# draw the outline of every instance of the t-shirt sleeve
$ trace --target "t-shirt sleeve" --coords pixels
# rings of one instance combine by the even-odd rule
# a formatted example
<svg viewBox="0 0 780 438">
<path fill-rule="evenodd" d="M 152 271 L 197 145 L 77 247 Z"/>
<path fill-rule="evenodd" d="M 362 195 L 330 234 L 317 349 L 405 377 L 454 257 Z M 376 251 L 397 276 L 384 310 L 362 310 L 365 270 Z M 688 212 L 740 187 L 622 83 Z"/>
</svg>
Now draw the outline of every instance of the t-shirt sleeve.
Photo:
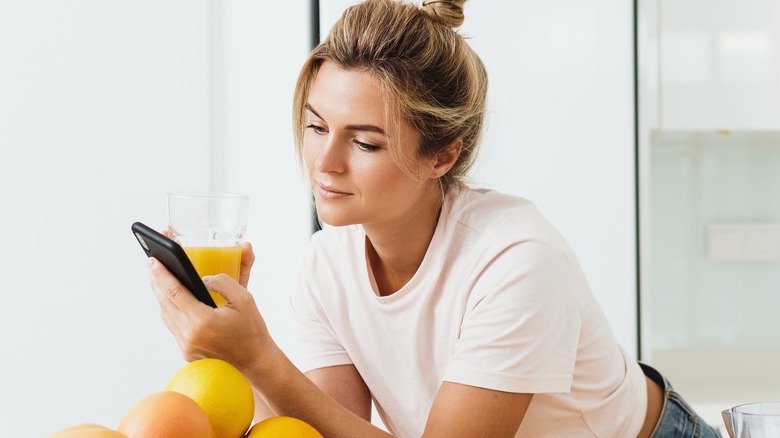
<svg viewBox="0 0 780 438">
<path fill-rule="evenodd" d="M 502 251 L 485 266 L 474 281 L 469 306 L 462 322 L 460 335 L 454 346 L 443 380 L 479 387 L 517 393 L 566 393 L 570 391 L 581 326 L 581 316 L 575 288 L 588 287 L 576 274 L 576 260 L 571 260 L 562 252 L 545 244 L 536 242 L 525 242 L 512 245 Z"/>
<path fill-rule="evenodd" d="M 317 250 L 311 243 L 302 262 L 297 284 L 293 288 L 290 297 L 290 302 L 294 317 L 294 327 L 298 348 L 295 363 L 304 372 L 319 368 L 338 365 L 351 364 L 352 361 L 337 337 L 323 309 L 322 303 L 318 299 L 322 294 L 317 288 L 319 283 L 317 279 Z"/>
</svg>

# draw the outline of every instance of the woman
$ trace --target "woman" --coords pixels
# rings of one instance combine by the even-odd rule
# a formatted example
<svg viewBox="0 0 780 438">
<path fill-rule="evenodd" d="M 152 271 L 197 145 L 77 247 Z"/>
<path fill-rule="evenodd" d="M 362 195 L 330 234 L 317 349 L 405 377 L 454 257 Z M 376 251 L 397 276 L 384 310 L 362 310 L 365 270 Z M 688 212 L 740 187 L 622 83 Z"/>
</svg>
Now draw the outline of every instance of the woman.
<svg viewBox="0 0 780 438">
<path fill-rule="evenodd" d="M 232 363 L 246 375 L 258 393 L 262 415 L 293 415 L 308 422 L 328 437 L 388 436 L 370 423 L 372 398 L 389 431 L 401 437 L 590 436 L 621 437 L 683 435 L 668 427 L 692 427 L 689 436 L 708 436 L 714 434 L 650 367 L 652 379 L 618 345 L 568 245 L 528 201 L 494 192 L 468 188 L 462 181 L 475 158 L 483 123 L 487 80 L 481 60 L 454 30 L 463 20 L 462 1 L 430 1 L 422 7 L 390 0 L 369 0 L 348 9 L 303 66 L 296 89 L 294 115 L 295 139 L 315 197 L 319 220 L 332 226 L 314 235 L 301 270 L 300 283 L 291 298 L 305 352 L 301 373 L 275 345 L 246 286 L 254 255 L 247 246 L 239 284 L 223 275 L 204 278 L 209 289 L 221 292 L 230 305 L 214 310 L 194 300 L 157 261 L 151 260 L 152 282 L 166 322 L 188 360 L 212 356 Z"/>
</svg>

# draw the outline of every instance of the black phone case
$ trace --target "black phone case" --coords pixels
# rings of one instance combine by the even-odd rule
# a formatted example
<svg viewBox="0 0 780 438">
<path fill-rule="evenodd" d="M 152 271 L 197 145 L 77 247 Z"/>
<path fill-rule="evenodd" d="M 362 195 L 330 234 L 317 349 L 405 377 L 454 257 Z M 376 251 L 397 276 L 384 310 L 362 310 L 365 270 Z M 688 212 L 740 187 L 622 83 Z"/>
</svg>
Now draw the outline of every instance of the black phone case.
<svg viewBox="0 0 780 438">
<path fill-rule="evenodd" d="M 130 228 L 147 256 L 156 258 L 161 263 L 200 301 L 214 308 L 217 307 L 194 267 L 183 249 L 178 243 L 140 222 L 135 222 Z"/>
</svg>

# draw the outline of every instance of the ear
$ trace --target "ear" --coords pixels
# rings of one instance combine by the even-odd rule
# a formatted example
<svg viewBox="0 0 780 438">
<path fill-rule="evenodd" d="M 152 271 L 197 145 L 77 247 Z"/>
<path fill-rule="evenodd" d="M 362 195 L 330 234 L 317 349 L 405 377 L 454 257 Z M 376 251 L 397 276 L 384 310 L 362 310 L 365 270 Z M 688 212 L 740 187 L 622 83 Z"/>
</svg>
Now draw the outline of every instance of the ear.
<svg viewBox="0 0 780 438">
<path fill-rule="evenodd" d="M 459 158 L 463 144 L 462 138 L 458 138 L 446 147 L 434 157 L 435 159 L 433 166 L 429 175 L 430 178 L 439 178 L 443 176 L 452 168 Z"/>
</svg>

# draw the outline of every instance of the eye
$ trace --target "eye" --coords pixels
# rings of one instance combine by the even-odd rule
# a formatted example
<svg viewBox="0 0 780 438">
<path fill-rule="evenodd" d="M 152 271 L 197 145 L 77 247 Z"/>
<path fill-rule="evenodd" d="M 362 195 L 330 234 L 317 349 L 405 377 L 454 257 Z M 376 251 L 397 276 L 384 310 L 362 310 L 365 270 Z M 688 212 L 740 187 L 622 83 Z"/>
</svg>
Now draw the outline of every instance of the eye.
<svg viewBox="0 0 780 438">
<path fill-rule="evenodd" d="M 379 146 L 366 143 L 365 143 L 355 140 L 354 142 L 358 147 L 360 149 L 366 152 L 374 152 L 379 150 L 382 148 Z"/>
<path fill-rule="evenodd" d="M 327 133 L 327 131 L 324 127 L 317 125 L 313 124 L 309 124 L 306 128 L 311 129 L 316 133 L 320 135 Z"/>
</svg>

